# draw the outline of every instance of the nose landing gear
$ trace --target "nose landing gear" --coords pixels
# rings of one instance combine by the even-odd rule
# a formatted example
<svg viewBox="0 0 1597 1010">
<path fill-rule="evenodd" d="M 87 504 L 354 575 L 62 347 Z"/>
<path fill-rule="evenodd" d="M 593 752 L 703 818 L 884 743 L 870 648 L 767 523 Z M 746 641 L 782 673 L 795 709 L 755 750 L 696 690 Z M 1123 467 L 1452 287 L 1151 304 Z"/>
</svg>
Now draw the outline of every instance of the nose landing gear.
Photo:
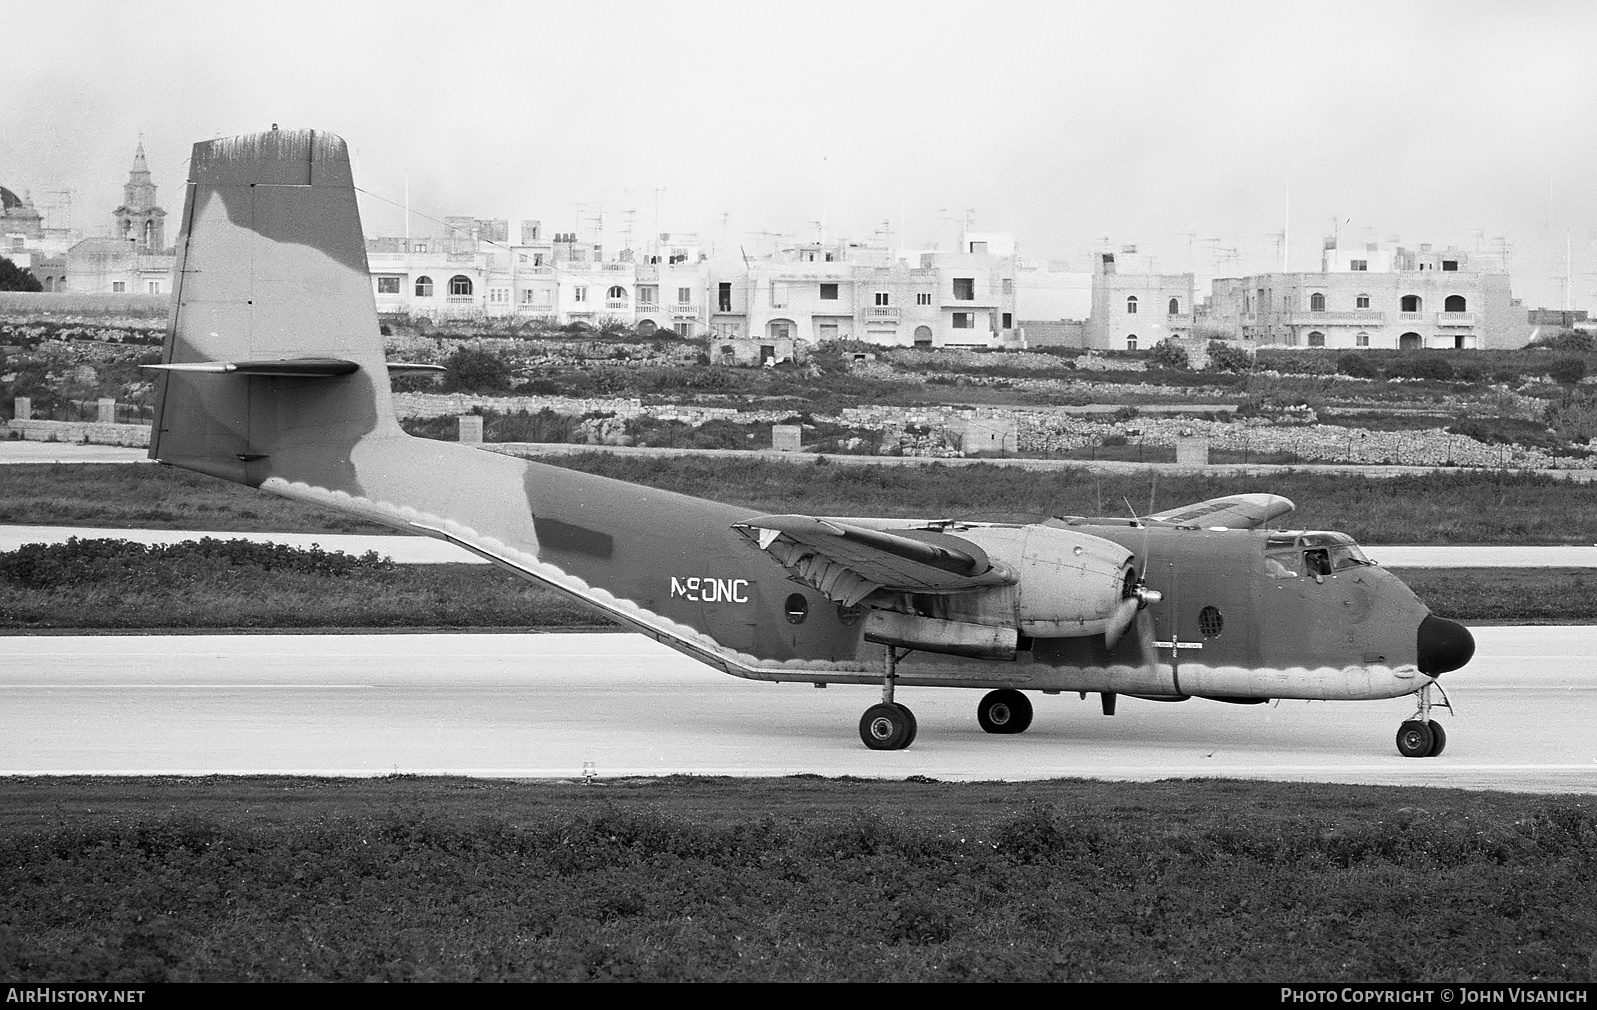
<svg viewBox="0 0 1597 1010">
<path fill-rule="evenodd" d="M 1418 708 L 1413 718 L 1402 723 L 1397 733 L 1396 740 L 1397 749 L 1402 756 L 1416 758 L 1440 756 L 1447 744 L 1447 735 L 1443 726 L 1431 718 L 1432 700 L 1430 694 L 1433 687 L 1442 695 L 1442 706 L 1453 712 L 1450 701 L 1440 686 L 1434 682 L 1428 683 L 1417 692 Z"/>
</svg>

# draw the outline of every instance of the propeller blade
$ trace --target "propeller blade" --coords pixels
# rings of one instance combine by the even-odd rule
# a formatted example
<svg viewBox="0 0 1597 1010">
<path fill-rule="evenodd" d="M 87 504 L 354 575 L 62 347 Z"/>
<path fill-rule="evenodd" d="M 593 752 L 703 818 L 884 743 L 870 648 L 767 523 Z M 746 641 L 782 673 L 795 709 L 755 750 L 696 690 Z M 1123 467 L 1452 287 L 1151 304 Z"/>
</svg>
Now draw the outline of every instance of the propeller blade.
<svg viewBox="0 0 1597 1010">
<path fill-rule="evenodd" d="M 1120 602 L 1111 618 L 1104 635 L 1105 647 L 1112 650 L 1134 620 L 1141 606 L 1141 601 L 1136 595 L 1126 597 Z"/>
</svg>

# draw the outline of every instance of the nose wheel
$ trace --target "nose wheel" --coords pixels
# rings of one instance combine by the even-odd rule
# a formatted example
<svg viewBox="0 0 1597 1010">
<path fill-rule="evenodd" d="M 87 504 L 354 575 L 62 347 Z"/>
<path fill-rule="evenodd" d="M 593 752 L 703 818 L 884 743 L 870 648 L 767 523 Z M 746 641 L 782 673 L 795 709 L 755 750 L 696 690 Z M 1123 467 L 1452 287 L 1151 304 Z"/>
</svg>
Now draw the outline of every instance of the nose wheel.
<svg viewBox="0 0 1597 1010">
<path fill-rule="evenodd" d="M 1396 735 L 1397 749 L 1402 756 L 1413 758 L 1436 757 L 1442 753 L 1447 743 L 1447 735 L 1443 725 L 1431 718 L 1432 701 L 1431 692 L 1433 686 L 1442 696 L 1442 705 L 1452 712 L 1452 706 L 1440 686 L 1433 682 L 1426 685 L 1417 692 L 1419 705 L 1414 717 L 1402 723 Z"/>
</svg>

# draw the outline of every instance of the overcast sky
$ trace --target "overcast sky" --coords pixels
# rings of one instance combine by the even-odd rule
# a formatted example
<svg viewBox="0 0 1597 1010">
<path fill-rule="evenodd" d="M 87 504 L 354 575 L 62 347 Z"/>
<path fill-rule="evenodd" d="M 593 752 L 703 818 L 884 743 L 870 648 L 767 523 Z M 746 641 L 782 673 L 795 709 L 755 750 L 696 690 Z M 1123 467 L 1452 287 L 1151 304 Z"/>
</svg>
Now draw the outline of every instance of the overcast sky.
<svg viewBox="0 0 1597 1010">
<path fill-rule="evenodd" d="M 337 131 L 351 144 L 361 187 L 391 202 L 363 198 L 367 234 L 401 234 L 406 172 L 416 233 L 447 214 L 542 220 L 547 231 L 591 230 L 602 205 L 607 229 L 695 231 L 753 252 L 771 247 L 769 234 L 864 238 L 890 227 L 894 246 L 943 244 L 967 216 L 978 230 L 1015 232 L 1023 255 L 1068 260 L 1084 270 L 1089 250 L 1135 244 L 1169 272 L 1240 273 L 1279 265 L 1278 234 L 1289 219 L 1292 268 L 1317 269 L 1322 237 L 1511 248 L 1515 293 L 1531 305 L 1561 305 L 1566 233 L 1573 250 L 1574 304 L 1597 306 L 1597 3 L 1073 3 L 947 2 L 659 3 L 87 3 L 7 5 L 0 73 L 0 183 L 48 204 L 51 191 L 74 190 L 73 224 L 92 234 L 109 224 L 140 133 L 165 206 L 176 221 L 192 142 L 280 125 Z"/>
</svg>

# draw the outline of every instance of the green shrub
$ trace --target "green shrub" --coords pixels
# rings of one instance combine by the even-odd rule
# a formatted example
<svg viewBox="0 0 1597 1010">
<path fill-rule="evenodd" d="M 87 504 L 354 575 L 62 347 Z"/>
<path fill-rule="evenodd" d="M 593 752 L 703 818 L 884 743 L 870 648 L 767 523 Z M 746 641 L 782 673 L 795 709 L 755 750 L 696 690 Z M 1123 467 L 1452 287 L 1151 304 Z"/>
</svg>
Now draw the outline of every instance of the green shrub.
<svg viewBox="0 0 1597 1010">
<path fill-rule="evenodd" d="M 1179 371 L 1186 370 L 1190 367 L 1190 360 L 1187 351 L 1167 340 L 1161 340 L 1149 353 L 1148 360 L 1156 367 Z"/>
<path fill-rule="evenodd" d="M 1531 346 L 1540 349 L 1587 354 L 1597 352 L 1597 337 L 1590 333 L 1571 330 L 1562 330 L 1554 334 L 1538 340 Z"/>
<path fill-rule="evenodd" d="M 1218 372 L 1232 372 L 1239 373 L 1251 371 L 1255 366 L 1254 358 L 1243 348 L 1222 340 L 1210 340 L 1207 346 L 1209 362 L 1206 370 Z"/>
<path fill-rule="evenodd" d="M 8 291 L 39 292 L 43 290 L 41 282 L 27 268 L 19 268 L 8 258 L 0 257 L 0 290 Z"/>
<path fill-rule="evenodd" d="M 510 388 L 510 369 L 497 355 L 480 347 L 461 346 L 445 362 L 446 369 L 442 384 L 444 391 L 482 393 L 489 394 L 507 392 Z"/>
<path fill-rule="evenodd" d="M 146 545 L 119 539 L 86 539 L 73 537 L 60 544 L 26 544 L 16 550 L 0 554 L 0 579 L 31 588 L 42 589 L 116 581 L 175 581 L 198 570 L 225 568 L 253 568 L 265 571 L 282 570 L 316 575 L 345 576 L 357 570 L 389 570 L 394 562 L 371 551 L 359 557 L 340 552 L 328 552 L 317 546 L 302 548 L 237 539 L 225 540 L 207 538 L 164 545 Z"/>
<path fill-rule="evenodd" d="M 1462 435 L 1486 444 L 1515 444 L 1529 446 L 1553 447 L 1561 441 L 1548 431 L 1547 426 L 1537 422 L 1501 417 L 1463 419 L 1445 429 L 1450 433 Z"/>
<path fill-rule="evenodd" d="M 1566 442 L 1585 443 L 1597 437 L 1597 398 L 1577 394 L 1568 402 L 1550 407 L 1545 414 L 1546 421 Z"/>
<path fill-rule="evenodd" d="M 1337 369 L 1339 373 L 1350 377 L 1364 379 L 1380 379 L 1380 371 L 1364 356 L 1355 352 L 1351 352 L 1340 356 L 1337 360 Z"/>
<path fill-rule="evenodd" d="M 1423 354 L 1407 357 L 1401 357 L 1387 366 L 1386 371 L 1387 378 L 1402 378 L 1449 382 L 1455 379 L 1454 367 L 1443 357 L 1437 354 Z"/>
<path fill-rule="evenodd" d="M 1565 357 L 1556 361 L 1549 367 L 1548 372 L 1553 379 L 1561 385 L 1572 386 L 1577 384 L 1585 377 L 1587 369 L 1586 363 L 1583 359 L 1576 357 Z"/>
</svg>

